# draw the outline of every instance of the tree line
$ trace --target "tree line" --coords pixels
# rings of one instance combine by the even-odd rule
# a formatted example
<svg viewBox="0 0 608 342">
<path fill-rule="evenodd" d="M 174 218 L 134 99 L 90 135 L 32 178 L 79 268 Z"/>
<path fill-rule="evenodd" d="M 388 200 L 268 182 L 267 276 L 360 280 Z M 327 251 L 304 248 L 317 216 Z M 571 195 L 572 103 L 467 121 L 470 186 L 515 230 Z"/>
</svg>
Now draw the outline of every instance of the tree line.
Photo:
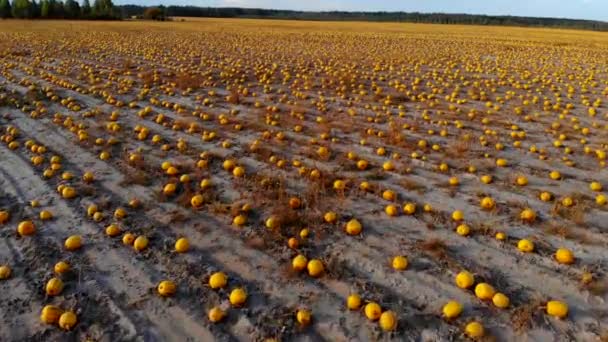
<svg viewBox="0 0 608 342">
<path fill-rule="evenodd" d="M 112 0 L 94 0 L 93 5 L 87 0 L 83 0 L 82 4 L 74 0 L 39 0 L 39 3 L 35 0 L 0 0 L 0 18 L 5 19 L 9 18 L 24 19 L 120 19 L 122 15 L 120 9 L 114 6 Z"/>
<path fill-rule="evenodd" d="M 325 21 L 363 21 L 396 22 L 428 23 L 443 24 L 461 24 L 484 25 L 546 27 L 581 29 L 604 31 L 608 31 L 608 22 L 574 19 L 536 17 L 500 16 L 461 14 L 433 13 L 405 12 L 356 12 L 334 11 L 319 12 L 265 9 L 245 8 L 234 7 L 228 8 L 187 6 L 158 6 L 166 17 L 205 17 L 228 18 L 254 18 Z M 123 13 L 129 16 L 139 16 L 149 7 L 134 5 L 125 5 L 121 7 Z"/>
<path fill-rule="evenodd" d="M 19 18 L 118 19 L 132 17 L 160 20 L 164 20 L 171 17 L 204 17 L 227 18 L 253 18 L 327 21 L 365 21 L 449 24 L 492 25 L 501 26 L 548 27 L 574 29 L 583 29 L 601 31 L 608 31 L 608 22 L 573 19 L 537 17 L 501 16 L 461 14 L 406 12 L 356 12 L 334 11 L 319 12 L 228 7 L 219 8 L 215 7 L 180 6 L 146 6 L 132 5 L 114 6 L 111 0 L 95 0 L 93 6 L 89 5 L 89 0 L 83 0 L 82 6 L 74 0 L 38 0 L 11 0 L 0 0 L 0 18 Z"/>
</svg>

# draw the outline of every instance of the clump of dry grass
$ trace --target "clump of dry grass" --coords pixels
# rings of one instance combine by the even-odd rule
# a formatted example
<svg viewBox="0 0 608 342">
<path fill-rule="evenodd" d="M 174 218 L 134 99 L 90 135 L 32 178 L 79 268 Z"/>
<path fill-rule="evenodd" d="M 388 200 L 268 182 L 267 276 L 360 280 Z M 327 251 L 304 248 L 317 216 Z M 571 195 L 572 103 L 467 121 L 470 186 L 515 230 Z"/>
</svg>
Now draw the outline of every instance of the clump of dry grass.
<svg viewBox="0 0 608 342">
<path fill-rule="evenodd" d="M 399 185 L 403 187 L 405 189 L 409 191 L 415 191 L 420 194 L 424 193 L 426 189 L 426 186 L 414 180 L 407 178 L 403 178 L 399 180 Z"/>
<path fill-rule="evenodd" d="M 511 322 L 515 331 L 520 332 L 524 332 L 530 329 L 533 325 L 534 321 L 541 309 L 542 303 L 540 299 L 533 299 L 532 301 L 523 304 L 517 307 L 512 311 L 511 316 Z"/>
<path fill-rule="evenodd" d="M 594 240 L 592 234 L 585 230 L 581 228 L 577 227 L 573 227 L 553 221 L 551 221 L 541 225 L 541 229 L 546 233 L 552 235 L 556 235 L 561 237 L 565 239 L 574 240 L 580 242 L 584 244 L 597 244 L 601 243 Z"/>
<path fill-rule="evenodd" d="M 189 220 L 189 218 L 183 211 L 179 210 L 173 210 L 167 213 L 167 214 L 169 218 L 168 221 L 170 223 L 180 223 L 185 222 Z"/>
<path fill-rule="evenodd" d="M 97 189 L 95 186 L 87 184 L 83 184 L 79 186 L 79 193 L 84 196 L 93 196 L 96 194 L 97 190 Z"/>
<path fill-rule="evenodd" d="M 589 283 L 584 285 L 585 288 L 591 293 L 596 296 L 603 296 L 607 294 L 608 292 L 608 279 L 604 278 L 602 279 L 593 280 Z"/>
<path fill-rule="evenodd" d="M 439 238 L 433 237 L 423 241 L 420 241 L 414 246 L 418 249 L 440 259 L 447 258 L 447 247 L 444 241 Z"/>
<path fill-rule="evenodd" d="M 208 207 L 209 211 L 215 214 L 226 215 L 230 213 L 231 213 L 231 205 L 222 203 L 219 201 L 214 201 L 210 203 L 209 203 Z"/>
<path fill-rule="evenodd" d="M 295 226 L 301 226 L 305 224 L 300 215 L 299 212 L 293 209 L 288 206 L 287 202 L 278 204 L 274 207 L 270 211 L 272 215 L 276 217 L 278 221 L 280 226 L 284 227 Z"/>
<path fill-rule="evenodd" d="M 575 224 L 580 227 L 587 227 L 586 214 L 589 210 L 589 205 L 582 201 L 579 196 L 574 195 L 570 197 L 572 197 L 574 201 L 574 205 L 570 207 L 563 206 L 560 202 L 556 201 L 551 211 L 552 215 L 555 217 L 560 217 L 569 220 Z"/>
<path fill-rule="evenodd" d="M 130 168 L 126 168 L 124 171 L 124 176 L 123 180 L 119 184 L 123 186 L 136 184 L 137 185 L 147 186 L 151 184 L 151 179 L 148 173 L 144 171 Z"/>
<path fill-rule="evenodd" d="M 177 87 L 184 90 L 189 88 L 194 89 L 198 89 L 204 80 L 200 74 L 184 72 L 179 72 L 175 77 L 175 83 Z"/>
<path fill-rule="evenodd" d="M 376 169 L 367 174 L 366 179 L 371 180 L 379 181 L 380 180 L 384 180 L 388 178 L 389 176 L 387 172 L 380 169 Z"/>
<path fill-rule="evenodd" d="M 226 99 L 228 103 L 233 104 L 238 104 L 241 102 L 240 99 L 240 95 L 238 91 L 236 90 L 231 90 L 229 95 L 228 95 Z"/>
<path fill-rule="evenodd" d="M 436 261 L 445 265 L 448 269 L 457 270 L 463 269 L 462 265 L 455 257 L 451 255 L 449 249 L 444 240 L 436 237 L 431 237 L 426 240 L 417 242 L 414 246 L 414 248 L 425 254 L 429 256 Z"/>
<path fill-rule="evenodd" d="M 471 148 L 471 143 L 472 142 L 459 139 L 455 142 L 447 147 L 447 155 L 449 155 L 453 157 L 453 159 L 461 159 L 465 157 L 467 155 Z"/>
<path fill-rule="evenodd" d="M 267 246 L 265 241 L 262 237 L 258 236 L 251 236 L 244 241 L 245 245 L 251 248 L 259 250 L 265 250 Z"/>
</svg>

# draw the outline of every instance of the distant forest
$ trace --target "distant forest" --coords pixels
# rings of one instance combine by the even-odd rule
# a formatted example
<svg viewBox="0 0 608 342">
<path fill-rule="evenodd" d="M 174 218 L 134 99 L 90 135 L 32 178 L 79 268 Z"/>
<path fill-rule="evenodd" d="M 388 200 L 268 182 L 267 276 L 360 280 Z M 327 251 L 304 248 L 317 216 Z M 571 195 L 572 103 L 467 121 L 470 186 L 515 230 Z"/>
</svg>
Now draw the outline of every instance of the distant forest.
<svg viewBox="0 0 608 342">
<path fill-rule="evenodd" d="M 266 9 L 238 8 L 222 8 L 187 6 L 164 6 L 114 5 L 112 0 L 91 0 L 81 0 L 81 2 L 74 0 L 0 0 L 0 18 L 39 19 L 90 19 L 117 20 L 134 17 L 157 20 L 167 20 L 174 17 L 253 18 L 328 21 L 364 21 L 457 24 L 540 27 L 546 27 L 608 31 L 608 22 L 585 20 L 554 18 L 476 15 L 464 14 L 389 12 L 349 12 L 339 11 L 317 12 Z"/>
<path fill-rule="evenodd" d="M 404 12 L 349 12 L 339 11 L 317 12 L 244 8 L 222 8 L 187 6 L 160 6 L 155 8 L 163 15 L 159 19 L 170 17 L 204 17 L 227 18 L 252 18 L 275 19 L 328 21 L 363 21 L 450 24 L 491 25 L 506 26 L 543 27 L 582 29 L 601 31 L 608 31 L 608 22 L 585 20 L 553 18 L 506 16 L 498 16 L 459 14 Z M 142 16 L 148 7 L 133 5 L 125 5 L 120 7 L 125 16 Z"/>
</svg>

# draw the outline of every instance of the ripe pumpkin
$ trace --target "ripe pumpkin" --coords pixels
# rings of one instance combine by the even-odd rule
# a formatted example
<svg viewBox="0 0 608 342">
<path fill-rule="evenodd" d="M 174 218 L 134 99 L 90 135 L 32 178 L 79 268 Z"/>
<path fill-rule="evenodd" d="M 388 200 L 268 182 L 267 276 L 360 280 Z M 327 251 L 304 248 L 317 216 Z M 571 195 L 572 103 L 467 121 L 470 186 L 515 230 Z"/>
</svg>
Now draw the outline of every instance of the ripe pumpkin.
<svg viewBox="0 0 608 342">
<path fill-rule="evenodd" d="M 105 231 L 106 235 L 111 236 L 109 237 L 114 237 L 120 234 L 121 232 L 121 231 L 120 227 L 116 224 L 109 224 L 111 225 L 107 226 Z"/>
<path fill-rule="evenodd" d="M 470 228 L 468 225 L 464 224 L 460 224 L 459 226 L 458 224 L 456 231 L 458 235 L 463 236 L 468 236 L 470 233 Z"/>
<path fill-rule="evenodd" d="M 536 219 L 536 215 L 535 211 L 529 208 L 525 208 L 520 214 L 520 219 L 523 221 L 530 223 L 535 221 Z"/>
<path fill-rule="evenodd" d="M 403 208 L 403 212 L 407 215 L 413 215 L 416 211 L 416 204 L 412 202 L 409 202 L 405 204 Z"/>
<path fill-rule="evenodd" d="M 574 257 L 573 253 L 569 250 L 565 248 L 559 248 L 555 253 L 554 257 L 559 263 L 564 264 L 570 264 L 574 263 Z"/>
<path fill-rule="evenodd" d="M 442 311 L 444 316 L 448 319 L 456 318 L 457 317 L 462 313 L 463 309 L 462 305 L 459 302 L 455 301 L 450 301 L 444 305 Z"/>
<path fill-rule="evenodd" d="M 78 249 L 81 248 L 82 244 L 82 239 L 80 235 L 72 235 L 65 240 L 65 248 L 70 251 L 73 251 Z"/>
<path fill-rule="evenodd" d="M 395 256 L 392 261 L 392 267 L 396 270 L 404 270 L 406 269 L 408 265 L 408 261 L 406 257 L 402 256 Z"/>
<path fill-rule="evenodd" d="M 362 226 L 360 222 L 356 219 L 351 219 L 346 225 L 345 229 L 348 234 L 351 235 L 359 235 L 362 230 Z"/>
<path fill-rule="evenodd" d="M 379 319 L 379 323 L 382 330 L 387 331 L 392 331 L 396 329 L 397 327 L 397 318 L 396 314 L 392 311 L 389 310 L 382 313 Z"/>
<path fill-rule="evenodd" d="M 123 244 L 128 245 L 133 245 L 134 242 L 136 237 L 135 236 L 134 234 L 130 233 L 125 233 L 123 236 L 122 240 Z"/>
<path fill-rule="evenodd" d="M 485 330 L 482 324 L 478 322 L 474 321 L 469 323 L 465 326 L 465 331 L 466 335 L 473 339 L 478 339 L 484 336 L 485 332 Z"/>
<path fill-rule="evenodd" d="M 534 244 L 532 241 L 525 239 L 521 239 L 518 243 L 517 247 L 518 247 L 519 250 L 525 253 L 530 253 L 534 251 Z"/>
<path fill-rule="evenodd" d="M 381 315 L 382 311 L 380 305 L 374 302 L 371 302 L 366 305 L 364 310 L 365 312 L 366 317 L 371 321 L 375 321 L 379 319 Z"/>
<path fill-rule="evenodd" d="M 58 274 L 62 274 L 66 273 L 70 270 L 70 266 L 67 262 L 63 261 L 58 261 L 54 266 L 54 272 Z"/>
<path fill-rule="evenodd" d="M 457 210 L 452 213 L 452 219 L 457 222 L 462 221 L 464 218 L 464 213 L 462 211 L 458 210 Z"/>
<path fill-rule="evenodd" d="M 10 218 L 10 216 L 9 212 L 5 210 L 1 210 L 0 213 L 0 224 L 4 224 L 8 222 Z"/>
<path fill-rule="evenodd" d="M 241 226 L 245 225 L 247 221 L 247 216 L 243 215 L 244 214 L 240 214 L 236 216 L 235 216 L 233 220 L 233 224 L 240 227 Z"/>
<path fill-rule="evenodd" d="M 226 314 L 223 310 L 218 307 L 214 307 L 208 311 L 208 319 L 213 323 L 217 323 L 221 321 L 222 321 Z"/>
<path fill-rule="evenodd" d="M 50 211 L 46 210 L 42 210 L 39 215 L 40 219 L 44 221 L 49 220 L 53 218 L 53 214 Z"/>
<path fill-rule="evenodd" d="M 19 223 L 17 230 L 20 236 L 27 236 L 32 235 L 36 232 L 36 228 L 33 222 L 28 220 Z"/>
<path fill-rule="evenodd" d="M 311 315 L 310 311 L 303 309 L 301 309 L 297 311 L 296 315 L 296 319 L 299 324 L 303 326 L 306 326 L 310 324 L 312 318 Z"/>
<path fill-rule="evenodd" d="M 496 292 L 494 288 L 489 284 L 485 283 L 480 283 L 476 285 L 475 290 L 475 294 L 479 299 L 484 300 L 491 300 L 495 294 Z"/>
<path fill-rule="evenodd" d="M 311 259 L 307 264 L 307 269 L 310 276 L 315 278 L 321 276 L 324 272 L 324 268 L 323 264 L 320 260 L 316 259 Z"/>
<path fill-rule="evenodd" d="M 61 314 L 61 315 L 59 319 L 59 326 L 64 330 L 68 331 L 72 329 L 76 324 L 77 322 L 77 318 L 76 314 L 71 311 L 66 311 Z"/>
<path fill-rule="evenodd" d="M 157 288 L 157 292 L 162 296 L 164 297 L 171 296 L 176 292 L 176 287 L 175 283 L 169 280 L 164 280 L 159 283 L 159 284 Z"/>
<path fill-rule="evenodd" d="M 336 222 L 337 220 L 337 215 L 335 212 L 331 211 L 327 212 L 326 212 L 323 217 L 325 222 L 332 224 Z"/>
<path fill-rule="evenodd" d="M 298 272 L 303 270 L 307 267 L 308 261 L 306 257 L 304 255 L 300 254 L 299 253 L 292 261 L 292 267 L 295 271 L 299 271 Z"/>
<path fill-rule="evenodd" d="M 53 277 L 47 283 L 45 287 L 46 294 L 50 296 L 55 296 L 61 293 L 64 287 L 63 281 L 59 278 Z"/>
<path fill-rule="evenodd" d="M 296 209 L 300 208 L 301 204 L 301 200 L 299 198 L 295 197 L 291 197 L 289 200 L 289 204 L 290 208 L 295 209 Z"/>
<path fill-rule="evenodd" d="M 546 306 L 546 310 L 547 314 L 557 318 L 562 319 L 566 317 L 568 313 L 568 306 L 566 303 L 559 301 L 552 300 L 552 301 L 547 302 Z"/>
<path fill-rule="evenodd" d="M 229 300 L 232 305 L 236 307 L 241 307 L 245 302 L 247 298 L 247 294 L 245 290 L 242 288 L 236 288 L 231 291 L 231 292 L 229 296 Z"/>
<path fill-rule="evenodd" d="M 53 324 L 58 323 L 60 317 L 63 313 L 62 309 L 54 305 L 48 305 L 44 306 L 41 312 L 40 317 L 41 321 L 46 324 Z"/>
<path fill-rule="evenodd" d="M 147 248 L 149 242 L 147 237 L 142 235 L 140 236 L 139 236 L 134 240 L 133 245 L 134 249 L 139 252 L 142 251 Z"/>
<path fill-rule="evenodd" d="M 492 297 L 492 301 L 495 306 L 499 308 L 506 308 L 510 305 L 510 301 L 508 297 L 502 293 L 498 292 Z"/>
<path fill-rule="evenodd" d="M 494 209 L 495 205 L 495 201 L 490 197 L 485 197 L 481 199 L 480 204 L 481 207 L 486 210 L 490 210 Z"/>
<path fill-rule="evenodd" d="M 203 196 L 199 194 L 192 197 L 190 202 L 193 208 L 199 208 L 202 206 L 203 202 Z"/>
<path fill-rule="evenodd" d="M 398 210 L 396 206 L 391 204 L 392 205 L 387 205 L 385 208 L 385 213 L 389 216 L 393 217 L 398 215 Z"/>
<path fill-rule="evenodd" d="M 5 280 L 9 278 L 10 278 L 12 272 L 10 267 L 7 265 L 0 265 L 0 280 Z"/>
<path fill-rule="evenodd" d="M 350 310 L 357 310 L 360 308 L 361 304 L 361 299 L 359 295 L 356 294 L 352 294 L 348 296 L 347 301 L 347 308 Z"/>
<path fill-rule="evenodd" d="M 76 197 L 77 193 L 75 189 L 74 188 L 69 186 L 65 186 L 62 190 L 61 193 L 63 198 L 67 199 L 71 199 L 75 197 Z"/>
<path fill-rule="evenodd" d="M 474 276 L 469 272 L 465 271 L 462 271 L 457 274 L 455 278 L 455 282 L 458 287 L 463 289 L 467 289 L 473 285 L 474 283 Z"/>
<path fill-rule="evenodd" d="M 219 289 L 225 287 L 227 283 L 228 279 L 226 275 L 222 272 L 215 272 L 210 276 L 209 281 L 209 286 L 213 289 Z"/>
<path fill-rule="evenodd" d="M 190 247 L 190 245 L 188 239 L 183 237 L 176 240 L 175 245 L 175 251 L 179 253 L 184 253 L 188 251 Z"/>
</svg>

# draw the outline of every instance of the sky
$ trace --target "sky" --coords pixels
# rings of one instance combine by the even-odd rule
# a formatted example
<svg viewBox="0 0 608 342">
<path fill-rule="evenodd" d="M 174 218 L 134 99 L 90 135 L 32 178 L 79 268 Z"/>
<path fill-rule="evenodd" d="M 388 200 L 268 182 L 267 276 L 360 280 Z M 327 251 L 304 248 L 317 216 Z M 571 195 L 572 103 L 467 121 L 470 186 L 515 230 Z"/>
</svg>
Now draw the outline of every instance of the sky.
<svg viewBox="0 0 608 342">
<path fill-rule="evenodd" d="M 242 7 L 302 10 L 321 11 L 337 10 L 350 11 L 390 11 L 463 13 L 476 14 L 501 15 L 533 16 L 584 19 L 608 21 L 608 0 L 399 0 L 277 0 L 114 0 L 114 4 L 165 5 L 186 5 L 220 7 Z"/>
</svg>

